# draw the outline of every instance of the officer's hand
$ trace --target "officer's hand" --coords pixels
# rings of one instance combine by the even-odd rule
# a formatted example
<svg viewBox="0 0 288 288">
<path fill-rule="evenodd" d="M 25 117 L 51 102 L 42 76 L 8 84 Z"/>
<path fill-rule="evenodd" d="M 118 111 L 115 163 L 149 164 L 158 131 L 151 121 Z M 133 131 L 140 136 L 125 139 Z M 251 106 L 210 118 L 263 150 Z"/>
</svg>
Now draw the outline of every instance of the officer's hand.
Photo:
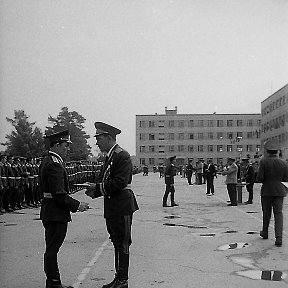
<svg viewBox="0 0 288 288">
<path fill-rule="evenodd" d="M 91 184 L 90 186 L 86 188 L 85 194 L 93 199 L 95 198 L 95 196 L 96 184 Z"/>
<path fill-rule="evenodd" d="M 88 208 L 89 210 L 89 203 L 84 202 L 80 202 L 80 204 L 78 208 L 79 213 L 80 212 L 83 212 L 87 210 Z"/>
</svg>

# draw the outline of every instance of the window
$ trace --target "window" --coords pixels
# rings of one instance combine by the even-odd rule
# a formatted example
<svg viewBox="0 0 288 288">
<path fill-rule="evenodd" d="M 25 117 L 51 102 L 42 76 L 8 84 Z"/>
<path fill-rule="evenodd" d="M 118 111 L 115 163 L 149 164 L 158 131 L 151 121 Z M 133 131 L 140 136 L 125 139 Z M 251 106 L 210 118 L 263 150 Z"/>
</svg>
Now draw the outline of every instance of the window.
<svg viewBox="0 0 288 288">
<path fill-rule="evenodd" d="M 158 149 L 159 153 L 165 153 L 165 146 L 161 145 L 159 145 L 159 151 Z"/>
<path fill-rule="evenodd" d="M 140 133 L 140 141 L 144 141 L 145 139 L 145 134 L 144 133 Z"/>
<path fill-rule="evenodd" d="M 253 126 L 253 119 L 249 119 L 248 121 L 247 119 L 247 127 L 249 127 Z"/>
<path fill-rule="evenodd" d="M 243 125 L 243 121 L 241 120 L 237 120 L 237 127 L 242 127 Z"/>
<path fill-rule="evenodd" d="M 145 121 L 140 121 L 139 124 L 140 127 L 143 128 L 145 127 Z"/>
<path fill-rule="evenodd" d="M 217 120 L 217 127 L 223 127 L 224 125 L 224 124 L 223 120 Z"/>
<path fill-rule="evenodd" d="M 217 139 L 223 139 L 223 132 L 217 132 Z"/>
<path fill-rule="evenodd" d="M 149 127 L 155 127 L 155 122 L 153 121 L 149 121 Z"/>
<path fill-rule="evenodd" d="M 208 139 L 212 140 L 213 138 L 213 132 L 208 132 Z"/>
<path fill-rule="evenodd" d="M 184 133 L 179 133 L 178 136 L 178 140 L 184 140 Z"/>
<path fill-rule="evenodd" d="M 208 145 L 208 152 L 213 152 L 213 145 Z"/>
<path fill-rule="evenodd" d="M 257 144 L 256 147 L 256 152 L 260 152 L 261 148 L 261 145 Z"/>
<path fill-rule="evenodd" d="M 155 152 L 155 147 L 153 146 L 149 146 L 149 152 Z"/>
<path fill-rule="evenodd" d="M 169 127 L 174 127 L 175 126 L 174 121 L 175 120 L 169 120 Z"/>
<path fill-rule="evenodd" d="M 198 133 L 198 138 L 199 140 L 203 140 L 204 138 L 203 133 Z"/>
<path fill-rule="evenodd" d="M 173 152 L 171 153 L 175 152 L 175 148 L 174 145 L 169 145 L 169 152 Z"/>
<path fill-rule="evenodd" d="M 194 146 L 192 145 L 188 145 L 188 152 L 194 152 Z"/>
<path fill-rule="evenodd" d="M 169 140 L 174 140 L 175 138 L 175 137 L 174 133 L 169 133 L 168 138 L 169 136 Z"/>
<path fill-rule="evenodd" d="M 217 158 L 217 164 L 218 164 L 222 165 L 223 163 L 223 158 Z"/>
<path fill-rule="evenodd" d="M 155 140 L 155 134 L 149 134 L 149 140 Z"/>
<path fill-rule="evenodd" d="M 198 127 L 204 127 L 204 120 L 198 120 L 198 121 L 197 124 L 198 122 Z"/>
<path fill-rule="evenodd" d="M 140 165 L 145 165 L 145 158 L 140 158 Z"/>
<path fill-rule="evenodd" d="M 243 149 L 242 145 L 237 145 L 237 150 L 238 152 L 242 152 L 243 150 Z"/>
<path fill-rule="evenodd" d="M 227 127 L 233 127 L 233 120 L 227 120 Z"/>
<path fill-rule="evenodd" d="M 158 127 L 160 128 L 164 128 L 165 127 L 164 120 L 159 120 Z"/>
<path fill-rule="evenodd" d="M 233 132 L 228 132 L 227 135 L 227 139 L 228 139 L 232 140 L 233 138 Z"/>
<path fill-rule="evenodd" d="M 227 145 L 227 152 L 232 152 L 233 150 L 233 146 L 231 145 Z"/>
<path fill-rule="evenodd" d="M 184 120 L 179 120 L 178 125 L 178 127 L 183 128 L 184 126 Z"/>
<path fill-rule="evenodd" d="M 223 145 L 217 145 L 217 152 L 223 152 Z"/>
<path fill-rule="evenodd" d="M 247 139 L 252 139 L 253 137 L 253 132 L 247 132 Z"/>
<path fill-rule="evenodd" d="M 155 165 L 155 159 L 153 158 L 149 158 L 149 165 Z"/>
<path fill-rule="evenodd" d="M 247 145 L 246 148 L 247 148 L 247 152 L 252 152 L 253 148 L 253 146 L 251 145 Z"/>
<path fill-rule="evenodd" d="M 145 146 L 140 146 L 140 153 L 145 153 Z"/>
<path fill-rule="evenodd" d="M 184 152 L 184 145 L 178 145 L 178 152 Z"/>
<path fill-rule="evenodd" d="M 212 120 L 208 120 L 208 127 L 213 127 L 214 125 L 214 121 Z"/>
<path fill-rule="evenodd" d="M 192 133 L 189 134 L 189 139 L 192 140 L 194 139 L 194 134 Z M 287 119 L 287 121 L 288 121 L 288 120 Z"/>
<path fill-rule="evenodd" d="M 237 141 L 239 142 L 243 137 L 243 132 L 237 132 Z"/>
<path fill-rule="evenodd" d="M 194 127 L 194 120 L 189 120 L 188 125 L 190 127 Z"/>
<path fill-rule="evenodd" d="M 203 152 L 204 150 L 203 145 L 198 145 L 198 152 Z"/>
<path fill-rule="evenodd" d="M 159 137 L 158 135 L 159 138 L 157 139 L 161 140 L 165 140 L 165 133 L 159 133 Z"/>
<path fill-rule="evenodd" d="M 257 120 L 257 125 L 258 127 L 261 126 L 261 119 Z"/>
</svg>

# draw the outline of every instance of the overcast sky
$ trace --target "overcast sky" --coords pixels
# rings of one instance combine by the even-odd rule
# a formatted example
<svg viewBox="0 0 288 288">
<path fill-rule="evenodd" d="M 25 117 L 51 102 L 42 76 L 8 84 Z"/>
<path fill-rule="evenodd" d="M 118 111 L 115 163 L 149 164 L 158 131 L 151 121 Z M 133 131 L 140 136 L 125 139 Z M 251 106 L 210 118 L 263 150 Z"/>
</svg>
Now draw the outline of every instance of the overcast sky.
<svg viewBox="0 0 288 288">
<path fill-rule="evenodd" d="M 89 143 L 95 151 L 94 130 L 94 121 L 105 121 L 123 130 L 117 142 L 131 154 L 135 154 L 135 115 L 165 113 L 165 105 L 170 109 L 178 108 L 178 114 L 203 113 L 260 113 L 261 101 L 288 83 L 288 0 L 108 0 L 0 0 L 0 70 L 1 74 L 0 91 L 0 142 L 5 142 L 5 134 L 10 134 L 12 126 L 6 121 L 5 117 L 14 118 L 14 110 L 23 109 L 31 122 L 36 121 L 36 125 L 44 131 L 49 114 L 56 118 L 63 106 L 67 106 L 70 111 L 76 111 L 86 119 L 85 130 L 91 137 Z"/>
</svg>

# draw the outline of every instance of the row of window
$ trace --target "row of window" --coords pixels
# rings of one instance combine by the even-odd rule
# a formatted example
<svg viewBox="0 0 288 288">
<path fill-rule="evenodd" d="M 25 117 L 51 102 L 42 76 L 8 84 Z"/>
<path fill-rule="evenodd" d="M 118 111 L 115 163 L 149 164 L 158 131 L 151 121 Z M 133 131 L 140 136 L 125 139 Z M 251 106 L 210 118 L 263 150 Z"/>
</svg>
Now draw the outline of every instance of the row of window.
<svg viewBox="0 0 288 288">
<path fill-rule="evenodd" d="M 140 120 L 139 123 L 139 127 L 141 128 L 145 128 L 150 127 L 148 128 L 161 127 L 161 128 L 168 127 L 177 127 L 181 128 L 188 127 L 235 127 L 233 126 L 239 127 L 243 127 L 245 124 L 247 127 L 251 127 L 256 125 L 259 126 L 261 125 L 261 121 L 259 118 L 258 120 L 250 119 L 246 121 L 242 119 L 238 119 L 240 120 L 225 120 L 227 121 L 221 120 L 166 120 L 168 121 L 162 120 L 155 121 L 153 120 L 148 121 Z"/>
<path fill-rule="evenodd" d="M 264 107 L 261 112 L 263 116 L 268 114 L 282 106 L 288 103 L 288 92 L 287 94 L 282 96 L 276 100 Z"/>
<path fill-rule="evenodd" d="M 140 146 L 140 153 L 164 153 L 168 152 L 172 153 L 177 152 L 213 152 L 215 151 L 220 152 L 224 152 L 224 150 L 227 152 L 243 152 L 245 147 L 247 152 L 249 152 L 256 151 L 256 152 L 260 151 L 261 146 L 260 144 L 258 145 L 225 145 L 186 145 L 188 146 L 182 145 L 169 145 L 165 146 L 163 145 L 155 146 L 151 145 L 147 146 Z"/>
<path fill-rule="evenodd" d="M 271 132 L 273 129 L 277 129 L 281 127 L 285 126 L 285 122 L 288 123 L 288 111 L 287 113 L 271 120 L 261 125 L 262 126 L 262 130 L 265 134 L 265 132 L 270 130 Z"/>
<path fill-rule="evenodd" d="M 210 139 L 208 140 L 217 139 L 228 139 L 232 141 L 234 142 L 232 143 L 238 142 L 246 136 L 247 139 L 252 139 L 254 138 L 259 139 L 260 137 L 260 128 L 259 130 L 251 131 L 246 133 L 240 132 L 228 132 L 226 133 L 222 132 L 212 133 L 214 132 L 202 133 L 203 132 L 197 133 L 146 133 L 140 133 L 139 138 L 140 141 L 151 140 L 193 140 L 197 139 L 199 140 Z M 226 138 L 223 137 L 225 136 Z"/>
</svg>

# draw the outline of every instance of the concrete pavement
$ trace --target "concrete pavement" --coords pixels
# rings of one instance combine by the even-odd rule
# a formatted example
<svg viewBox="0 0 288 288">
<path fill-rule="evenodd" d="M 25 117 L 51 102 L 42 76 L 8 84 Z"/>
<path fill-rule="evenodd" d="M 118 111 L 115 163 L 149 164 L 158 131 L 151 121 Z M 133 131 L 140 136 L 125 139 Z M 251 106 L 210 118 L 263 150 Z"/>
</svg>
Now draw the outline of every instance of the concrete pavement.
<svg viewBox="0 0 288 288">
<path fill-rule="evenodd" d="M 162 207 L 162 199 L 165 187 L 163 178 L 159 179 L 159 174 L 150 173 L 147 177 L 140 174 L 134 176 L 132 185 L 141 209 L 135 213 L 132 231 L 131 261 L 129 287 L 141 288 L 156 287 L 168 288 L 173 287 L 220 287 L 288 287 L 288 254 L 287 247 L 288 237 L 287 198 L 284 203 L 284 231 L 283 246 L 279 248 L 274 245 L 273 221 L 271 221 L 269 239 L 265 241 L 259 237 L 262 221 L 259 191 L 261 183 L 255 185 L 254 201 L 253 205 L 239 205 L 235 207 L 227 207 L 227 194 L 224 182 L 225 177 L 219 176 L 215 181 L 215 195 L 207 198 L 205 185 L 188 185 L 186 179 L 179 176 L 175 178 L 176 200 L 180 207 Z M 89 200 L 82 191 L 72 196 L 78 199 L 89 202 L 92 208 L 84 213 L 73 214 L 73 222 L 69 224 L 68 233 L 64 244 L 60 251 L 59 259 L 62 278 L 65 284 L 74 284 L 74 288 L 98 288 L 113 278 L 113 249 L 107 234 L 103 217 L 103 199 Z M 44 287 L 44 277 L 42 269 L 42 255 L 44 248 L 43 229 L 40 221 L 31 221 L 38 219 L 39 209 L 25 209 L 19 214 L 7 214 L 0 216 L 0 264 L 1 288 L 33 288 Z M 243 192 L 243 201 L 247 200 L 247 193 Z"/>
</svg>

